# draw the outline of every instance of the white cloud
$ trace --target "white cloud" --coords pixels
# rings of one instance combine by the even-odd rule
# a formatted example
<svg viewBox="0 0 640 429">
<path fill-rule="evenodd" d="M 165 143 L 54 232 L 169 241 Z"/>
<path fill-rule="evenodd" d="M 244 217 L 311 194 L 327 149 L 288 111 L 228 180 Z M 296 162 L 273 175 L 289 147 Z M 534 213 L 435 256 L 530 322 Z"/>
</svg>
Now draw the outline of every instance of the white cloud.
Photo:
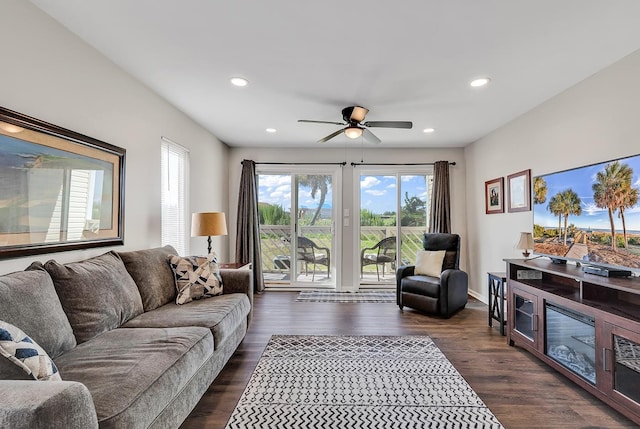
<svg viewBox="0 0 640 429">
<path fill-rule="evenodd" d="M 375 177 L 371 176 L 365 176 L 361 181 L 361 188 L 365 189 L 371 187 L 376 186 L 381 183 L 380 180 Z"/>
<path fill-rule="evenodd" d="M 394 189 L 396 188 L 396 184 L 394 183 L 390 184 L 386 187 L 389 189 Z"/>
<path fill-rule="evenodd" d="M 596 215 L 606 210 L 601 208 L 600 208 L 595 205 L 595 203 L 588 203 L 590 204 L 585 204 L 583 210 L 587 215 L 592 216 Z"/>
<path fill-rule="evenodd" d="M 412 180 L 418 176 L 402 176 L 401 178 L 402 182 L 408 182 Z"/>
<path fill-rule="evenodd" d="M 365 190 L 365 194 L 366 193 L 373 196 L 381 196 L 386 194 L 386 190 Z"/>
<path fill-rule="evenodd" d="M 287 175 L 259 175 L 259 183 L 260 187 L 275 187 L 291 183 L 291 177 Z"/>
</svg>

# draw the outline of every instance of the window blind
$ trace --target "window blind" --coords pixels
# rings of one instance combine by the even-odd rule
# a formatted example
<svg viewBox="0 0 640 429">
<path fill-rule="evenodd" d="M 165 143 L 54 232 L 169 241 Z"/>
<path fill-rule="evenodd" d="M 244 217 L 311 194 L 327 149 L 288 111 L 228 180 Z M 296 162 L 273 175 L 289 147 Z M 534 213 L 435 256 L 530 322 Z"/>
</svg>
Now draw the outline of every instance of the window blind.
<svg viewBox="0 0 640 429">
<path fill-rule="evenodd" d="M 172 245 L 180 255 L 188 255 L 188 238 L 187 229 L 188 221 L 187 217 L 188 213 L 187 201 L 188 195 L 189 160 L 189 151 L 184 147 L 162 136 L 161 163 L 161 196 L 162 216 L 161 239 L 162 245 Z"/>
</svg>

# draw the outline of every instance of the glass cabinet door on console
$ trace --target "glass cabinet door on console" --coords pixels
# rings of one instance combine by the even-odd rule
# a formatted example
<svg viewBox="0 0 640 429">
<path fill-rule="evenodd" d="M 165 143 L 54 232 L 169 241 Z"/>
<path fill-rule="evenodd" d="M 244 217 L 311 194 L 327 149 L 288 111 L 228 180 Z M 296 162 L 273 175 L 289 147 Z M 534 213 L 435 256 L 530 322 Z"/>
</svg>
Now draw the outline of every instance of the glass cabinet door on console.
<svg viewBox="0 0 640 429">
<path fill-rule="evenodd" d="M 524 340 L 527 345 L 537 349 L 539 344 L 538 307 L 538 297 L 521 290 L 517 288 L 513 288 L 511 292 L 513 301 L 513 305 L 509 308 L 510 314 L 508 318 L 513 324 L 512 336 L 520 340 Z"/>
<path fill-rule="evenodd" d="M 620 402 L 636 405 L 640 404 L 640 333 L 630 331 L 612 324 L 605 323 L 604 338 L 602 353 L 602 368 L 604 383 L 603 390 Z"/>
</svg>

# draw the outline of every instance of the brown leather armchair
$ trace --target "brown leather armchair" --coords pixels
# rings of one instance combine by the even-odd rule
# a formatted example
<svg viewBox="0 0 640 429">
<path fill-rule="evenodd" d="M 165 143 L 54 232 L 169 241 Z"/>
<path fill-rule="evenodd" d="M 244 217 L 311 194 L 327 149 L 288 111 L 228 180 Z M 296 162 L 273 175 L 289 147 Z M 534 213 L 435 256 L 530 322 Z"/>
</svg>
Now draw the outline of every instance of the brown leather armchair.
<svg viewBox="0 0 640 429">
<path fill-rule="evenodd" d="M 424 275 L 414 275 L 414 266 L 403 266 L 399 267 L 396 274 L 397 286 L 397 303 L 401 309 L 406 306 L 428 313 L 443 316 L 447 318 L 466 306 L 468 291 L 468 277 L 467 273 L 459 269 L 460 237 L 456 234 L 432 233 L 425 233 L 423 237 L 423 246 L 425 250 L 446 250 L 440 277 L 432 277 Z"/>
</svg>

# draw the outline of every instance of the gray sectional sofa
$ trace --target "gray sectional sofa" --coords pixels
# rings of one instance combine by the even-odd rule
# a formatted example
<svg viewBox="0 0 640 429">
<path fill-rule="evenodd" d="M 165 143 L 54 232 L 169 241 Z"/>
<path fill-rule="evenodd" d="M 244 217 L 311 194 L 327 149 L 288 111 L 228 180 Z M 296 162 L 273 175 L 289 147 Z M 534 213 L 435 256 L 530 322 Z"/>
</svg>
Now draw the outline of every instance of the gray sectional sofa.
<svg viewBox="0 0 640 429">
<path fill-rule="evenodd" d="M 179 305 L 175 304 L 176 290 L 174 275 L 166 256 L 177 253 L 171 246 L 131 252 L 109 252 L 97 257 L 63 265 L 53 261 L 32 264 L 27 270 L 0 276 L 0 320 L 18 327 L 44 349 L 56 365 L 63 381 L 35 381 L 0 355 L 0 427 L 23 428 L 176 428 L 184 421 L 244 338 L 251 315 L 253 292 L 251 272 L 247 270 L 220 270 L 224 294 Z"/>
</svg>

